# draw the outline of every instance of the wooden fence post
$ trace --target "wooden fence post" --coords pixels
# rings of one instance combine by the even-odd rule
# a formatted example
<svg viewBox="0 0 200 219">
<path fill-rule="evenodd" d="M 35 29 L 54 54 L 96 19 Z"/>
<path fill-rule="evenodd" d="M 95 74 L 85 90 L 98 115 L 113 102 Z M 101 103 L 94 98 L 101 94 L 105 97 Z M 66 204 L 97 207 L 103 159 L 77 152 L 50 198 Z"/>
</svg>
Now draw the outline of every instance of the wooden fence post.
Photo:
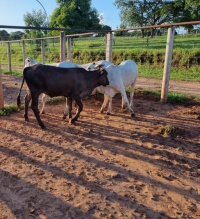
<svg viewBox="0 0 200 219">
<path fill-rule="evenodd" d="M 10 42 L 7 43 L 8 48 L 7 46 L 8 60 L 8 67 L 10 72 L 12 72 L 12 68 L 11 59 L 11 53 L 10 46 Z"/>
<path fill-rule="evenodd" d="M 42 60 L 42 64 L 45 64 L 45 42 L 43 38 L 41 41 L 41 52 Z"/>
<path fill-rule="evenodd" d="M 23 60 L 25 66 L 26 53 L 26 47 L 24 39 L 22 42 L 22 48 Z"/>
<path fill-rule="evenodd" d="M 67 37 L 67 59 L 71 61 L 72 61 L 72 38 L 71 37 Z"/>
<path fill-rule="evenodd" d="M 3 109 L 4 105 L 3 91 L 2 82 L 2 75 L 1 66 L 1 62 L 0 65 L 0 109 Z"/>
<path fill-rule="evenodd" d="M 63 31 L 61 32 L 60 33 L 60 62 L 65 61 L 66 46 L 65 41 L 65 32 Z"/>
<path fill-rule="evenodd" d="M 175 28 L 173 27 L 171 27 L 169 28 L 168 29 L 167 43 L 166 46 L 165 59 L 163 75 L 162 87 L 161 94 L 161 102 L 166 103 L 168 94 L 168 89 L 170 76 L 170 72 L 172 59 L 173 47 L 174 38 Z"/>
<path fill-rule="evenodd" d="M 106 61 L 108 61 L 112 62 L 112 50 L 113 36 L 112 32 L 108 32 L 107 34 L 106 41 Z"/>
</svg>

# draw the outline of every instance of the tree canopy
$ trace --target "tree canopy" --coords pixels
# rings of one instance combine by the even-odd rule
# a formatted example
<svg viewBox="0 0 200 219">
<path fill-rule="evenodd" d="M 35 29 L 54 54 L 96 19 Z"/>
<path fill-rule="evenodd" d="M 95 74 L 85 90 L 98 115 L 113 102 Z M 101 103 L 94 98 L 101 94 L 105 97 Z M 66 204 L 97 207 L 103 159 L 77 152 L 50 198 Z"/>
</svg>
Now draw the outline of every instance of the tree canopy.
<svg viewBox="0 0 200 219">
<path fill-rule="evenodd" d="M 60 27 L 74 29 L 79 29 L 96 30 L 104 28 L 102 27 L 104 26 L 100 24 L 100 21 L 98 13 L 96 9 L 95 8 L 91 8 L 91 0 L 57 0 L 58 5 L 59 7 L 55 9 L 54 9 L 53 13 L 51 17 L 50 26 L 53 27 Z"/>
<path fill-rule="evenodd" d="M 19 40 L 23 37 L 24 33 L 25 32 L 18 31 L 14 31 L 16 32 L 11 32 L 10 35 L 10 39 L 13 40 Z"/>
<path fill-rule="evenodd" d="M 47 18 L 45 13 L 41 10 L 38 11 L 34 10 L 33 9 L 32 13 L 28 12 L 24 15 L 24 21 L 26 26 L 37 27 L 47 27 Z M 45 36 L 46 32 L 42 30 L 25 30 L 25 37 L 32 38 Z"/>
<path fill-rule="evenodd" d="M 9 40 L 9 33 L 5 30 L 0 30 L 0 41 L 5 41 Z"/>
<path fill-rule="evenodd" d="M 159 25 L 164 23 L 177 22 L 192 21 L 200 19 L 200 1 L 190 0 L 135 0 L 115 0 L 115 5 L 120 9 L 121 13 L 121 21 L 123 26 L 127 27 L 138 26 Z"/>
</svg>

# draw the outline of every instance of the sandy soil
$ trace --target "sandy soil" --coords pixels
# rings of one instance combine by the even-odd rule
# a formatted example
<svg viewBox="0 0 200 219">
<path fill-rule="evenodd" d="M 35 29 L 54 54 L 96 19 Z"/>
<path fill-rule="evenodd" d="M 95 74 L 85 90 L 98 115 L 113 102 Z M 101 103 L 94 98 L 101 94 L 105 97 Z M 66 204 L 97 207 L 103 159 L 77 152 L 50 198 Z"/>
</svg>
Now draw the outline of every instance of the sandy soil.
<svg viewBox="0 0 200 219">
<path fill-rule="evenodd" d="M 109 116 L 98 112 L 102 103 L 101 97 L 91 97 L 84 101 L 84 110 L 75 125 L 69 125 L 67 120 L 62 121 L 62 114 L 65 104 L 64 102 L 56 105 L 47 105 L 46 114 L 41 117 L 48 129 L 41 130 L 31 110 L 29 110 L 30 122 L 24 122 L 23 111 L 9 116 L 0 117 L 0 219 L 80 219 L 105 219 L 135 219 L 163 219 L 180 218 L 195 219 L 200 218 L 200 124 L 199 116 L 200 106 L 175 106 L 168 104 L 162 104 L 148 98 L 135 97 L 135 106 L 136 118 L 131 118 L 128 112 L 120 109 L 121 99 L 118 95 L 113 99 L 113 113 Z M 9 102 L 16 87 L 21 84 L 15 81 L 13 85 L 10 78 L 10 84 L 4 84 L 4 91 L 14 88 L 12 92 L 8 92 L 5 99 Z M 171 133 L 166 133 L 169 126 Z"/>
</svg>

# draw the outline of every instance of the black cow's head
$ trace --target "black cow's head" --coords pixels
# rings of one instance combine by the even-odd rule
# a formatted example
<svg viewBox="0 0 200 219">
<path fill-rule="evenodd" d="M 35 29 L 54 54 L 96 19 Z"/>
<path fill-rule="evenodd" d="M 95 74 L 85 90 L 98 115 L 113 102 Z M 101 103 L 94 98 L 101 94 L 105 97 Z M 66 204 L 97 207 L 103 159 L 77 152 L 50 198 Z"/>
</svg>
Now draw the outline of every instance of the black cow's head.
<svg viewBox="0 0 200 219">
<path fill-rule="evenodd" d="M 109 81 L 107 76 L 108 74 L 106 70 L 105 69 L 101 69 L 100 71 L 99 69 L 100 75 L 99 80 L 99 84 L 104 86 L 109 85 Z"/>
</svg>

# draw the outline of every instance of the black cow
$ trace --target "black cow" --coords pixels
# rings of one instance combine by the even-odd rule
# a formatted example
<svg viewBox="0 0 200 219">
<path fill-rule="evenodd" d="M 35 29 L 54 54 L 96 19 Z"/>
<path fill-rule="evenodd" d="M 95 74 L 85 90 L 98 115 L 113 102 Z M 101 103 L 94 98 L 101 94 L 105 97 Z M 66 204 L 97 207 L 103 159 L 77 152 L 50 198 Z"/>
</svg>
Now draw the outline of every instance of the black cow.
<svg viewBox="0 0 200 219">
<path fill-rule="evenodd" d="M 45 126 L 41 120 L 39 113 L 38 106 L 38 99 L 40 94 L 43 93 L 51 97 L 59 96 L 63 96 L 67 97 L 67 101 L 69 113 L 69 123 L 72 123 L 78 119 L 80 113 L 83 109 L 82 99 L 90 95 L 96 87 L 101 85 L 105 86 L 109 84 L 107 76 L 107 71 L 105 70 L 88 71 L 82 68 L 63 68 L 45 65 L 37 64 L 36 65 L 24 68 L 23 75 L 23 79 L 19 93 L 17 97 L 17 106 L 20 111 L 20 95 L 23 84 L 25 80 L 29 89 L 25 98 L 25 111 L 24 116 L 26 121 L 28 121 L 28 106 L 32 98 L 31 107 L 39 124 L 41 128 L 45 128 Z M 78 107 L 76 114 L 73 119 L 71 114 L 72 106 L 72 99 L 75 100 Z"/>
</svg>

